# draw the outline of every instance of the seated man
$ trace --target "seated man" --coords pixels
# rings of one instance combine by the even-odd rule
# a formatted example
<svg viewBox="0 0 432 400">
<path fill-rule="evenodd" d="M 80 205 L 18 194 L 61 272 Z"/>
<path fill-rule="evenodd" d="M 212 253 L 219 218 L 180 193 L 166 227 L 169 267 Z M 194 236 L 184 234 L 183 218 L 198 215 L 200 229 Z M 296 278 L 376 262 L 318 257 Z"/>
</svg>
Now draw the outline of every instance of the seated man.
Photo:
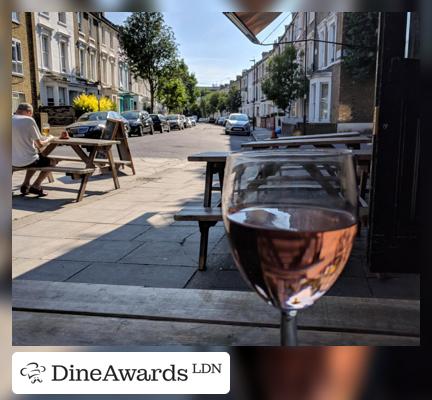
<svg viewBox="0 0 432 400">
<path fill-rule="evenodd" d="M 52 138 L 44 138 L 41 134 L 37 125 L 33 117 L 33 107 L 27 103 L 20 103 L 12 119 L 12 165 L 15 167 L 47 167 L 55 164 L 52 160 L 40 154 L 38 150 L 41 149 L 49 143 Z M 36 171 L 31 170 L 26 172 L 25 178 L 20 190 L 23 195 L 30 193 L 38 195 L 40 197 L 47 196 L 41 187 L 42 182 L 48 176 L 49 172 L 42 171 L 30 187 L 30 180 Z"/>
</svg>

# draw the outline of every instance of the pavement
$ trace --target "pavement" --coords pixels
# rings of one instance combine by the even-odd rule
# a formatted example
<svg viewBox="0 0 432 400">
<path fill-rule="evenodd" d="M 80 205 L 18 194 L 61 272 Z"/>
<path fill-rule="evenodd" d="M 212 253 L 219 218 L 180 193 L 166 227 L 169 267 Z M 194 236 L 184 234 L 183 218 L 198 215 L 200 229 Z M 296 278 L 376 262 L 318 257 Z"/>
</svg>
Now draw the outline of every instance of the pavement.
<svg viewBox="0 0 432 400">
<path fill-rule="evenodd" d="M 126 169 L 120 173 L 120 189 L 115 191 L 110 175 L 94 175 L 87 184 L 88 192 L 81 203 L 74 202 L 79 184 L 67 177 L 55 173 L 55 182 L 44 186 L 49 195 L 45 198 L 23 197 L 18 194 L 23 177 L 23 172 L 13 173 L 12 223 L 13 229 L 13 278 L 40 281 L 74 282 L 117 285 L 176 288 L 235 290 L 250 290 L 237 271 L 230 254 L 223 224 L 219 223 L 210 231 L 208 265 L 207 271 L 197 271 L 200 231 L 196 222 L 174 222 L 173 215 L 186 205 L 202 205 L 205 164 L 188 162 L 187 156 L 197 152 L 239 150 L 242 142 L 255 139 L 242 136 L 226 136 L 222 127 L 199 123 L 196 127 L 182 131 L 130 138 L 129 142 L 137 171 L 135 177 Z M 362 232 L 356 243 L 350 259 L 343 273 L 329 293 L 333 295 L 396 298 L 419 298 L 419 276 L 400 274 L 382 277 L 368 273 L 366 265 L 366 232 Z"/>
</svg>

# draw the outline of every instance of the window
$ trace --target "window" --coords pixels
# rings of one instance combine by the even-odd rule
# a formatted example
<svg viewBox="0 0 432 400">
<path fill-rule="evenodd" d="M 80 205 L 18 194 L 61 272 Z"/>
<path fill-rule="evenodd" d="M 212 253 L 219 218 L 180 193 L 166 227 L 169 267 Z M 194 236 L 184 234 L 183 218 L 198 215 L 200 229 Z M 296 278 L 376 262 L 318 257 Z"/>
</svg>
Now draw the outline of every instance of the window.
<svg viewBox="0 0 432 400">
<path fill-rule="evenodd" d="M 319 78 L 311 80 L 310 88 L 309 105 L 309 122 L 330 122 L 331 86 L 330 88 L 331 81 L 331 77 L 327 77 L 323 78 Z"/>
<path fill-rule="evenodd" d="M 58 12 L 58 22 L 63 23 L 61 24 L 66 24 L 66 12 Z"/>
<path fill-rule="evenodd" d="M 323 29 L 321 29 L 318 34 L 318 38 L 320 41 L 318 47 L 318 64 L 319 68 L 321 68 L 325 66 L 325 43 L 322 41 L 325 41 L 325 30 Z"/>
<path fill-rule="evenodd" d="M 105 46 L 106 42 L 106 33 L 107 33 L 105 28 L 102 27 L 101 33 L 102 39 L 102 44 L 104 44 Z"/>
<path fill-rule="evenodd" d="M 79 73 L 81 77 L 84 77 L 85 75 L 85 62 L 86 64 L 85 55 L 85 49 L 81 47 L 79 50 L 79 66 L 80 64 Z"/>
<path fill-rule="evenodd" d="M 336 45 L 333 43 L 328 43 L 327 52 L 327 63 L 329 64 L 333 63 L 336 59 Z M 333 22 L 329 25 L 328 30 L 328 41 L 331 42 L 335 42 L 336 40 L 336 26 L 335 22 Z"/>
<path fill-rule="evenodd" d="M 113 61 L 111 64 L 111 84 L 114 88 L 115 86 L 115 64 Z"/>
<path fill-rule="evenodd" d="M 54 91 L 53 87 L 49 86 L 46 86 L 47 104 L 49 106 L 53 106 L 55 105 L 54 96 Z"/>
<path fill-rule="evenodd" d="M 103 83 L 107 83 L 107 61 L 105 57 L 102 61 L 102 81 Z"/>
<path fill-rule="evenodd" d="M 80 12 L 78 12 L 76 13 L 77 19 L 78 30 L 82 32 L 82 13 Z"/>
<path fill-rule="evenodd" d="M 92 80 L 96 80 L 96 57 L 95 52 L 91 52 L 90 55 L 90 79 Z"/>
<path fill-rule="evenodd" d="M 23 73 L 23 64 L 21 46 L 21 42 L 15 39 L 12 39 L 12 73 L 15 74 L 22 75 Z"/>
<path fill-rule="evenodd" d="M 19 104 L 25 102 L 26 100 L 24 93 L 16 92 L 12 92 L 12 113 L 15 113 L 17 109 Z"/>
<path fill-rule="evenodd" d="M 309 23 L 311 23 L 315 18 L 315 12 L 309 12 L 308 24 Z"/>
<path fill-rule="evenodd" d="M 93 21 L 91 17 L 89 16 L 88 20 L 89 30 L 89 36 L 92 36 L 93 34 Z"/>
<path fill-rule="evenodd" d="M 39 14 L 47 18 L 49 18 L 49 12 L 39 12 Z"/>
<path fill-rule="evenodd" d="M 66 100 L 67 93 L 67 89 L 64 87 L 60 87 L 58 88 L 59 92 L 59 105 L 67 105 Z"/>
<path fill-rule="evenodd" d="M 322 121 L 328 121 L 329 119 L 329 86 L 328 82 L 324 83 L 323 81 L 321 84 L 320 82 L 320 94 L 319 115 L 319 120 Z"/>
<path fill-rule="evenodd" d="M 307 69 L 310 71 L 312 71 L 314 58 L 314 43 L 312 40 L 307 42 Z M 313 35 L 312 37 L 309 39 L 313 39 Z"/>
<path fill-rule="evenodd" d="M 19 13 L 17 12 L 12 12 L 11 17 L 12 17 L 12 21 L 16 23 L 20 23 L 19 17 Z"/>
<path fill-rule="evenodd" d="M 42 68 L 50 69 L 50 40 L 47 34 L 42 34 L 41 37 L 42 58 Z"/>
<path fill-rule="evenodd" d="M 62 73 L 67 73 L 68 70 L 67 65 L 67 43 L 64 41 L 60 41 L 60 69 Z"/>
<path fill-rule="evenodd" d="M 110 32 L 110 48 L 113 48 L 114 46 L 114 36 L 112 32 Z"/>
<path fill-rule="evenodd" d="M 119 64 L 119 86 L 122 87 L 123 87 L 124 83 L 123 78 L 124 77 L 123 74 L 123 65 L 121 64 Z"/>
</svg>

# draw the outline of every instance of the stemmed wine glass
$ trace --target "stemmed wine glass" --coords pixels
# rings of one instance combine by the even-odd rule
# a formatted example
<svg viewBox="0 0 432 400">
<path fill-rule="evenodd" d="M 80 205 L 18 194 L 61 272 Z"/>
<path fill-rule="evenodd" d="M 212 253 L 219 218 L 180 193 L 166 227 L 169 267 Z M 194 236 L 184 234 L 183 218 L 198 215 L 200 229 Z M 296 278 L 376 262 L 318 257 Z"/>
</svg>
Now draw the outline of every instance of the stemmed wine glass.
<svg viewBox="0 0 432 400">
<path fill-rule="evenodd" d="M 243 277 L 264 300 L 281 310 L 281 345 L 297 345 L 296 313 L 311 305 L 329 290 L 342 271 L 349 257 L 357 229 L 357 188 L 351 150 L 311 150 L 284 150 L 250 151 L 233 153 L 227 158 L 222 197 L 223 218 L 234 260 Z"/>
</svg>

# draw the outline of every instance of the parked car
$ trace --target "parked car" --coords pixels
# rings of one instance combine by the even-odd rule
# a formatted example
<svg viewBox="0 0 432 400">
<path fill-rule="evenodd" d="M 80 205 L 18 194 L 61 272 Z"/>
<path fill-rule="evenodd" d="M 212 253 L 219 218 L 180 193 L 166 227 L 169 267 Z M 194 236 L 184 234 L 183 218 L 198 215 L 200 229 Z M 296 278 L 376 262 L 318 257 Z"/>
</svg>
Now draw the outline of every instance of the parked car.
<svg viewBox="0 0 432 400">
<path fill-rule="evenodd" d="M 144 133 L 148 133 L 152 135 L 154 134 L 153 121 L 148 112 L 144 111 L 126 111 L 121 113 L 122 116 L 128 120 L 130 126 L 130 130 L 129 135 L 143 136 Z"/>
<path fill-rule="evenodd" d="M 249 118 L 246 114 L 234 113 L 229 115 L 225 125 L 225 134 L 236 133 L 243 133 L 247 135 L 251 135 L 251 130 Z"/>
<path fill-rule="evenodd" d="M 219 117 L 217 121 L 217 124 L 220 125 L 224 126 L 227 119 L 226 117 Z"/>
<path fill-rule="evenodd" d="M 185 120 L 185 127 L 187 128 L 191 128 L 193 126 L 192 122 L 190 118 L 186 117 Z"/>
<path fill-rule="evenodd" d="M 198 116 L 197 115 L 194 115 L 190 116 L 191 120 L 195 121 L 196 123 L 198 120 Z"/>
<path fill-rule="evenodd" d="M 126 119 L 120 114 L 114 111 L 105 111 L 103 112 L 91 112 L 85 113 L 79 117 L 75 123 L 69 125 L 65 128 L 68 133 L 70 137 L 99 139 L 106 124 L 107 119 L 119 119 L 123 121 L 125 126 L 125 131 L 127 135 L 130 130 L 130 125 L 127 119 Z"/>
<path fill-rule="evenodd" d="M 178 114 L 171 114 L 167 116 L 167 119 L 169 123 L 171 129 L 176 129 L 181 130 L 185 128 L 185 125 L 182 117 Z"/>
<path fill-rule="evenodd" d="M 197 121 L 196 117 L 195 119 L 193 115 L 192 117 L 188 117 L 192 125 L 192 126 L 196 126 Z"/>
<path fill-rule="evenodd" d="M 209 123 L 215 123 L 216 119 L 214 117 L 210 117 L 208 120 Z"/>
<path fill-rule="evenodd" d="M 170 132 L 170 126 L 167 119 L 164 115 L 160 114 L 150 114 L 150 116 L 153 122 L 153 125 L 154 131 L 158 131 L 162 133 L 165 131 Z"/>
<path fill-rule="evenodd" d="M 209 118 L 204 117 L 200 117 L 202 118 L 199 118 L 198 122 L 201 123 L 205 123 L 209 122 Z"/>
</svg>

